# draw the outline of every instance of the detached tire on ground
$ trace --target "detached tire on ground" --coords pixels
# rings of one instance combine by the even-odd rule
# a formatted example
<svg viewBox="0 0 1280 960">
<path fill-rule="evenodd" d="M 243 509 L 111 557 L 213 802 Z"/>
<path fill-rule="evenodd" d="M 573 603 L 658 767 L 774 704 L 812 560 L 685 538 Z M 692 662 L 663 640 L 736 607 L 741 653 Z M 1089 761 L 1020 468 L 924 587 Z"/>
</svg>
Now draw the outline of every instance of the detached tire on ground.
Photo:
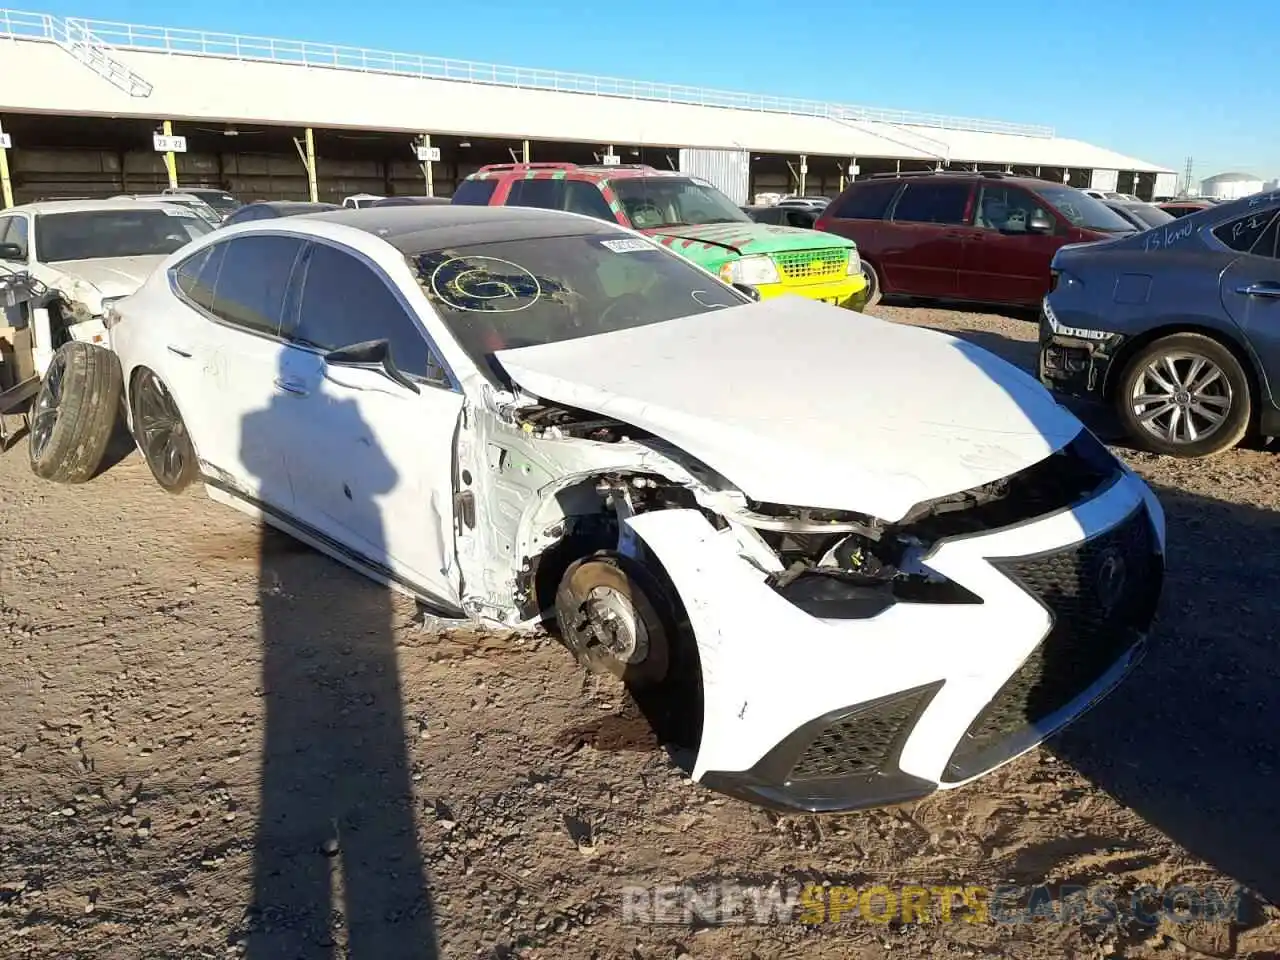
<svg viewBox="0 0 1280 960">
<path fill-rule="evenodd" d="M 110 350 L 90 343 L 70 341 L 61 346 L 53 355 L 32 409 L 29 440 L 29 458 L 32 471 L 41 478 L 60 483 L 83 483 L 93 476 L 101 464 L 120 409 L 122 389 L 122 378 L 118 359 Z"/>
<path fill-rule="evenodd" d="M 1153 341 L 1131 358 L 1122 375 L 1115 398 L 1117 413 L 1132 439 L 1154 453 L 1185 458 L 1213 456 L 1236 446 L 1247 433 L 1252 417 L 1252 400 L 1249 380 L 1239 360 L 1227 347 L 1210 337 L 1194 333 L 1176 333 Z"/>
</svg>

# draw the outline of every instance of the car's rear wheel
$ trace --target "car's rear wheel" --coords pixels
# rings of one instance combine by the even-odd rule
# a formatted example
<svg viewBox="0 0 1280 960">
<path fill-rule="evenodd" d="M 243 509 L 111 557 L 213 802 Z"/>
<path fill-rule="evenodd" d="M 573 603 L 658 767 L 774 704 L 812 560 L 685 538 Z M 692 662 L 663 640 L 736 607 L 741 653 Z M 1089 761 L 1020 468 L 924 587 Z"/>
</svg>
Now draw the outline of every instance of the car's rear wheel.
<svg viewBox="0 0 1280 960">
<path fill-rule="evenodd" d="M 881 299 L 881 288 L 878 274 L 874 267 L 864 259 L 861 263 L 862 271 L 867 281 L 866 292 L 867 296 L 864 309 L 869 308 L 879 303 Z"/>
<path fill-rule="evenodd" d="M 136 443 L 157 483 L 168 492 L 180 493 L 199 476 L 199 465 L 189 433 L 171 394 L 162 381 L 152 371 L 144 369 L 138 373 L 131 391 L 134 436 Z"/>
<path fill-rule="evenodd" d="M 1130 436 L 1145 448 L 1160 454 L 1188 458 L 1216 455 L 1237 445 L 1247 432 L 1251 415 L 1251 396 L 1248 378 L 1236 356 L 1218 341 L 1200 334 L 1180 333 L 1158 339 L 1140 350 L 1128 363 L 1116 394 L 1117 411 Z"/>
<path fill-rule="evenodd" d="M 56 350 L 44 375 L 30 415 L 29 460 L 32 471 L 43 479 L 67 484 L 83 483 L 93 476 L 101 464 L 117 418 L 121 391 L 121 375 L 118 360 L 112 351 L 90 343 L 72 340 L 65 343 Z"/>
</svg>

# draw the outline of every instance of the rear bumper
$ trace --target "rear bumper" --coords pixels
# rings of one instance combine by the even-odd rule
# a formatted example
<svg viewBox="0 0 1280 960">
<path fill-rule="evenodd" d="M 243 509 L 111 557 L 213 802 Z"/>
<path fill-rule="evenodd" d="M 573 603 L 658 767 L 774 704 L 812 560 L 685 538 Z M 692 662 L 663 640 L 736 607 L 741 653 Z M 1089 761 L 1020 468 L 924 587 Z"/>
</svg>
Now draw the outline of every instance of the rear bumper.
<svg viewBox="0 0 1280 960">
<path fill-rule="evenodd" d="M 982 604 L 899 603 L 863 619 L 819 619 L 801 611 L 775 592 L 696 512 L 675 510 L 643 514 L 629 520 L 681 593 L 697 643 L 704 688 L 703 735 L 692 775 L 711 789 L 782 811 L 836 812 L 902 802 L 969 782 L 1031 749 L 1105 696 L 1138 661 L 1163 581 L 1164 519 L 1159 503 L 1146 485 L 1126 467 L 1109 487 L 1079 506 L 1008 527 L 940 541 L 924 561 L 929 567 L 981 597 Z"/>
</svg>

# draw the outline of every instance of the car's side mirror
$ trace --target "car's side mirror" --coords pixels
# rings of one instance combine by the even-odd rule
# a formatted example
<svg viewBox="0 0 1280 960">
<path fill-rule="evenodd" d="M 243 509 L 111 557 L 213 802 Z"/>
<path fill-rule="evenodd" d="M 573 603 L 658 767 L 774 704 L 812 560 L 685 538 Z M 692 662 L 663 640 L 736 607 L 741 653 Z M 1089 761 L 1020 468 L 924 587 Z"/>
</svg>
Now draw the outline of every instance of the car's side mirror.
<svg viewBox="0 0 1280 960">
<path fill-rule="evenodd" d="M 1054 232 L 1055 226 L 1054 221 L 1041 211 L 1036 211 L 1029 216 L 1028 225 L 1028 231 L 1041 234 L 1049 234 Z"/>
<path fill-rule="evenodd" d="M 420 387 L 396 367 L 392 358 L 389 342 L 386 338 L 367 341 L 338 348 L 325 354 L 324 360 L 331 365 L 380 370 L 390 379 L 416 394 L 422 393 Z"/>
<path fill-rule="evenodd" d="M 733 283 L 732 286 L 738 291 L 754 301 L 760 301 L 761 297 L 759 290 L 755 287 L 751 285 L 742 283 Z"/>
<path fill-rule="evenodd" d="M 0 260 L 19 261 L 26 261 L 26 256 L 25 251 L 18 244 L 6 242 L 7 243 L 0 243 Z"/>
</svg>

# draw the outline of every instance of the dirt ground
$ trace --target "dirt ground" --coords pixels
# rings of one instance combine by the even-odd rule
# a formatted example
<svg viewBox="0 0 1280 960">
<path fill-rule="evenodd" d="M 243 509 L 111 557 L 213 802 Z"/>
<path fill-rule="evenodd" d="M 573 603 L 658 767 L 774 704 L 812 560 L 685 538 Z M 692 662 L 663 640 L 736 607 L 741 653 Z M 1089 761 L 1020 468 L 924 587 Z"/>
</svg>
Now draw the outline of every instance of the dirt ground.
<svg viewBox="0 0 1280 960">
<path fill-rule="evenodd" d="M 1169 579 L 1149 655 L 1118 691 L 1063 735 L 978 783 L 907 806 L 835 817 L 775 816 L 691 785 L 609 684 L 582 677 L 558 644 L 415 624 L 413 605 L 203 496 L 164 494 L 132 453 L 83 488 L 38 482 L 20 442 L 0 462 L 0 958 L 350 957 L 755 958 L 1280 956 L 1280 867 L 1277 625 L 1280 621 L 1280 462 L 1274 452 L 1244 449 L 1210 462 L 1181 462 L 1121 451 L 1157 489 L 1169 516 Z M 650 924 L 624 915 L 624 888 L 677 884 L 826 882 L 839 886 L 1109 884 L 1122 900 L 1143 885 L 1246 885 L 1237 922 L 1062 922 L 870 921 L 758 925 Z M 957 311 L 882 307 L 883 316 L 955 331 L 1022 363 L 1034 358 L 1034 326 L 1022 319 Z"/>
</svg>

